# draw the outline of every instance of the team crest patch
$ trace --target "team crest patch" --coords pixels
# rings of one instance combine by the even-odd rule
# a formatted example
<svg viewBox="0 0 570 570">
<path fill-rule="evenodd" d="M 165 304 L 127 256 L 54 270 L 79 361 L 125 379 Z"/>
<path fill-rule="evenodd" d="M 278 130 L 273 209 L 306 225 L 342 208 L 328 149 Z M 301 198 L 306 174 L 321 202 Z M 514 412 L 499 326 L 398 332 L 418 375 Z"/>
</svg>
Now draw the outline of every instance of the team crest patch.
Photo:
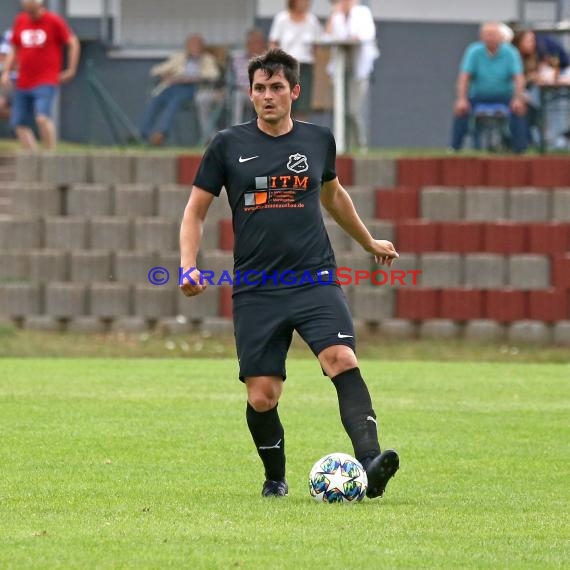
<svg viewBox="0 0 570 570">
<path fill-rule="evenodd" d="M 307 171 L 309 167 L 308 165 L 308 161 L 306 156 L 299 153 L 297 153 L 289 156 L 289 161 L 286 167 L 291 171 L 298 174 Z"/>
</svg>

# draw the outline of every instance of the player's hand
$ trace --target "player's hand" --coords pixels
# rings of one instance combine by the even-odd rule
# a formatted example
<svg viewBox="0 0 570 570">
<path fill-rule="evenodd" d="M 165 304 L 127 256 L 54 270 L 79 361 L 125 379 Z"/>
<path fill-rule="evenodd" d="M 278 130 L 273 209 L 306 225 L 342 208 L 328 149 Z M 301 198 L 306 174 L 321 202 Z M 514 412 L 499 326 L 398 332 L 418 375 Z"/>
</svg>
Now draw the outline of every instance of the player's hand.
<svg viewBox="0 0 570 570">
<path fill-rule="evenodd" d="M 70 69 L 66 69 L 59 74 L 59 80 L 61 84 L 64 84 L 69 82 L 74 78 L 76 73 L 75 71 Z"/>
<path fill-rule="evenodd" d="M 198 295 L 202 293 L 206 290 L 207 286 L 207 282 L 200 283 L 201 274 L 199 270 L 195 268 L 195 270 L 191 272 L 189 276 L 193 283 L 185 277 L 183 280 L 183 282 L 179 287 L 182 292 L 185 296 L 190 297 Z"/>
<path fill-rule="evenodd" d="M 372 242 L 372 244 L 365 250 L 373 254 L 377 264 L 378 263 L 391 267 L 394 262 L 399 256 L 393 243 L 384 239 L 377 239 Z"/>
<path fill-rule="evenodd" d="M 4 89 L 8 90 L 11 86 L 11 81 L 10 74 L 8 71 L 4 71 L 1 76 L 1 84 Z"/>
<path fill-rule="evenodd" d="M 464 116 L 470 112 L 471 108 L 469 101 L 465 98 L 461 98 L 456 101 L 454 107 L 454 112 L 456 116 Z"/>
</svg>

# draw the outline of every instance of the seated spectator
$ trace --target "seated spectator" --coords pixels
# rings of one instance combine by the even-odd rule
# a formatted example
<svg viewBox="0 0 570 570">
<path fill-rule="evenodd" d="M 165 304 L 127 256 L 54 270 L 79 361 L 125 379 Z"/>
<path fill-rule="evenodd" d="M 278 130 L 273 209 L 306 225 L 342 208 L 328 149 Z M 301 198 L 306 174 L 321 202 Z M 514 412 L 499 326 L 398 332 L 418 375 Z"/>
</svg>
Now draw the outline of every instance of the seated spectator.
<svg viewBox="0 0 570 570">
<path fill-rule="evenodd" d="M 213 55 L 206 52 L 203 38 L 199 35 L 193 35 L 186 40 L 186 51 L 173 54 L 167 61 L 153 67 L 150 73 L 151 77 L 160 79 L 159 84 L 154 88 L 142 122 L 141 135 L 153 145 L 162 145 L 171 129 L 177 112 L 184 103 L 193 100 L 196 105 L 200 127 L 203 136 L 208 129 L 209 113 L 212 102 L 212 86 L 220 77 L 220 70 Z"/>
<path fill-rule="evenodd" d="M 247 68 L 249 60 L 265 52 L 267 48 L 266 38 L 262 30 L 256 29 L 252 29 L 247 33 L 245 49 L 235 51 L 230 54 L 232 83 L 231 104 L 231 110 L 232 114 L 231 118 L 233 126 L 255 117 L 253 106 L 250 100 L 249 91 L 250 86 Z"/>
<path fill-rule="evenodd" d="M 483 25 L 480 32 L 481 40 L 470 45 L 465 51 L 457 84 L 457 99 L 454 106 L 455 119 L 454 120 L 451 146 L 456 151 L 462 148 L 465 137 L 469 130 L 469 124 L 474 107 L 480 104 L 501 104 L 510 109 L 510 119 L 509 124 L 512 150 L 517 153 L 524 152 L 528 145 L 528 132 L 526 118 L 526 108 L 524 96 L 524 79 L 522 62 L 518 51 L 511 45 L 504 42 L 499 24 L 492 22 Z"/>
<path fill-rule="evenodd" d="M 12 90 L 9 86 L 6 90 L 0 84 L 0 120 L 9 120 L 11 111 Z M 5 61 L 12 50 L 11 41 L 12 34 L 11 30 L 8 30 L 1 35 L 0 36 L 0 74 L 3 70 Z M 11 78 L 14 82 L 17 76 L 13 74 Z"/>
</svg>

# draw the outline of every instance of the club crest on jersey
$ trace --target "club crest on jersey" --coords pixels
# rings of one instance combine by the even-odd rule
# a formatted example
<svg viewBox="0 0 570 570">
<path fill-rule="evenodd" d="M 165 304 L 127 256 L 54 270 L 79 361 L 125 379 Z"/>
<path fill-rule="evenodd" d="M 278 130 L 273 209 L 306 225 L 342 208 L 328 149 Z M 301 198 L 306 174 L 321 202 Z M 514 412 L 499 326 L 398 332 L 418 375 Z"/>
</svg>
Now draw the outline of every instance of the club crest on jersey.
<svg viewBox="0 0 570 570">
<path fill-rule="evenodd" d="M 309 167 L 308 165 L 308 161 L 306 156 L 299 153 L 297 153 L 289 156 L 289 161 L 286 167 L 291 171 L 298 174 L 307 171 Z"/>
</svg>

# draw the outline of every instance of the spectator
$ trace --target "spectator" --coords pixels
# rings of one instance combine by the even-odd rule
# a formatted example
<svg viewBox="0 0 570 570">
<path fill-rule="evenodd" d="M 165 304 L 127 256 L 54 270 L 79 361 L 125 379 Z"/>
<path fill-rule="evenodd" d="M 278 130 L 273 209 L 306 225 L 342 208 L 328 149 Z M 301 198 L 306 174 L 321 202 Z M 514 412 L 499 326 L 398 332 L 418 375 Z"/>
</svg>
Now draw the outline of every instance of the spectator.
<svg viewBox="0 0 570 570">
<path fill-rule="evenodd" d="M 361 43 L 354 51 L 351 74 L 349 85 L 349 114 L 351 121 L 349 135 L 361 149 L 366 149 L 368 145 L 367 120 L 366 113 L 370 79 L 376 58 L 380 55 L 376 42 L 376 29 L 372 13 L 368 7 L 360 5 L 358 0 L 334 0 L 334 5 L 332 13 L 327 23 L 326 31 L 328 35 L 337 40 L 357 40 Z"/>
<path fill-rule="evenodd" d="M 556 39 L 546 35 L 538 35 L 530 29 L 516 34 L 513 40 L 513 43 L 520 53 L 522 59 L 527 86 L 540 83 L 552 83 L 556 78 L 557 74 L 565 75 L 570 65 L 569 57 L 565 49 Z"/>
<path fill-rule="evenodd" d="M 7 90 L 0 86 L 0 120 L 9 120 L 11 110 L 12 90 L 9 86 Z M 12 35 L 11 30 L 8 30 L 0 36 L 0 72 L 3 71 L 5 62 L 12 49 L 11 41 Z M 11 79 L 15 80 L 15 76 L 13 73 Z"/>
<path fill-rule="evenodd" d="M 231 65 L 232 85 L 231 101 L 232 111 L 232 125 L 239 124 L 254 117 L 254 111 L 253 106 L 250 100 L 249 92 L 250 84 L 247 70 L 249 60 L 264 53 L 267 48 L 266 38 L 262 30 L 256 29 L 252 29 L 247 33 L 245 49 L 232 52 L 230 56 Z"/>
<path fill-rule="evenodd" d="M 313 77 L 314 51 L 314 43 L 322 34 L 322 28 L 316 16 L 309 11 L 311 4 L 311 0 L 287 0 L 287 10 L 278 13 L 273 20 L 269 35 L 270 48 L 281 48 L 300 62 L 300 82 L 302 90 L 301 95 L 293 105 L 294 117 L 300 120 L 307 120 L 311 109 Z"/>
<path fill-rule="evenodd" d="M 470 116 L 474 107 L 478 104 L 503 104 L 510 107 L 511 112 L 510 117 L 511 145 L 513 150 L 518 153 L 526 151 L 528 143 L 526 116 L 526 107 L 524 99 L 524 78 L 521 58 L 516 49 L 509 44 L 504 43 L 499 24 L 492 22 L 482 25 L 480 33 L 481 41 L 471 44 L 465 51 L 457 84 L 457 99 L 454 106 L 455 116 L 452 137 L 452 149 L 461 150 L 465 136 L 468 132 Z"/>
<path fill-rule="evenodd" d="M 47 149 L 54 149 L 57 141 L 56 127 L 53 121 L 53 104 L 60 84 L 69 82 L 76 74 L 80 53 L 79 41 L 69 28 L 66 22 L 58 15 L 45 9 L 42 0 L 21 0 L 22 12 L 16 18 L 13 25 L 12 50 L 7 57 L 2 74 L 2 84 L 5 89 L 11 85 L 11 71 L 17 63 L 18 77 L 13 97 L 13 105 L 11 121 L 22 147 L 28 150 L 37 150 L 37 142 L 32 128 L 34 120 L 38 127 L 43 146 Z M 67 68 L 62 71 L 64 45 L 68 48 L 67 61 Z"/>
<path fill-rule="evenodd" d="M 212 86 L 220 77 L 220 70 L 214 56 L 205 51 L 205 44 L 201 35 L 192 35 L 186 41 L 186 48 L 184 52 L 175 53 L 166 61 L 153 67 L 150 73 L 151 77 L 160 79 L 159 84 L 153 89 L 151 99 L 145 111 L 141 129 L 142 136 L 154 145 L 162 145 L 170 131 L 177 112 L 185 102 L 195 100 L 202 135 L 207 132 L 209 114 L 213 96 Z"/>
</svg>

